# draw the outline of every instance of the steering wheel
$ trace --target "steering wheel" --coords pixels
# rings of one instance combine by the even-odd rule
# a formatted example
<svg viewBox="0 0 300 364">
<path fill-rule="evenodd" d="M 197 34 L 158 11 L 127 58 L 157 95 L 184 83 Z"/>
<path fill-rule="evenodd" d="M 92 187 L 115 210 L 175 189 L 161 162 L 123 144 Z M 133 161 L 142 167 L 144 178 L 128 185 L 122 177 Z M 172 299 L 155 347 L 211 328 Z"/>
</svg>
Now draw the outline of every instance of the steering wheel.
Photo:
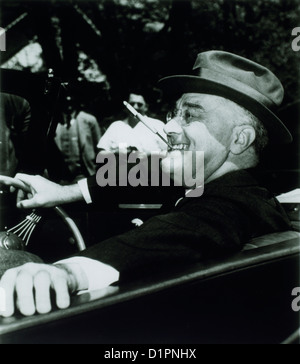
<svg viewBox="0 0 300 364">
<path fill-rule="evenodd" d="M 41 220 L 41 216 L 34 211 L 32 213 L 26 216 L 25 220 L 21 222 L 17 225 L 3 232 L 0 232 L 0 248 L 8 250 L 25 250 L 27 244 L 36 225 Z M 74 240 L 76 244 L 78 251 L 86 250 L 86 245 L 79 229 L 73 219 L 67 214 L 63 208 L 59 207 L 54 207 L 53 209 L 58 216 L 60 217 L 71 233 Z M 15 178 L 0 175 L 0 184 L 18 189 L 28 190 L 27 186 L 21 181 Z"/>
</svg>

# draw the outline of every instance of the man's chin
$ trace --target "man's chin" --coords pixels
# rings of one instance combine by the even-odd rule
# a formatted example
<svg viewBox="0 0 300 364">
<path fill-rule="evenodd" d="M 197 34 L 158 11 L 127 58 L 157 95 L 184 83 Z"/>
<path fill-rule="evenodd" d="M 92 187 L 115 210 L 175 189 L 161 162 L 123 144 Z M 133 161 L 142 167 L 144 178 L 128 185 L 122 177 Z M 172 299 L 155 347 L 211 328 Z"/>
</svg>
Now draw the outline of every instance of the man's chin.
<svg viewBox="0 0 300 364">
<path fill-rule="evenodd" d="M 167 151 L 164 159 L 169 159 L 170 161 L 173 160 L 175 164 L 177 162 L 175 161 L 180 161 L 181 164 L 183 159 L 184 153 L 187 151 L 179 150 L 169 150 L 171 151 Z"/>
<path fill-rule="evenodd" d="M 167 152 L 167 155 L 162 159 L 161 164 L 161 168 L 164 173 L 168 173 L 171 177 L 172 178 L 176 172 L 183 171 L 183 153 L 180 151 L 170 151 L 172 152 Z"/>
</svg>

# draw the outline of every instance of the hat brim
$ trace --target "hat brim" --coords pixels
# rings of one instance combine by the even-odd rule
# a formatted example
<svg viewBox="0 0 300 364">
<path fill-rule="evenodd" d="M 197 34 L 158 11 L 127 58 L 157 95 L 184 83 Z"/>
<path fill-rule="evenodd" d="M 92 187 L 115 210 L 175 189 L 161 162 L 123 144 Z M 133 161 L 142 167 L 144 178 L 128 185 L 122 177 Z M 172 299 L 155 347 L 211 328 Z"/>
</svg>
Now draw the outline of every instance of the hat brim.
<svg viewBox="0 0 300 364">
<path fill-rule="evenodd" d="M 260 120 L 265 126 L 268 132 L 270 144 L 287 144 L 292 142 L 293 140 L 292 136 L 289 131 L 283 123 L 271 110 L 261 103 L 248 95 L 234 89 L 229 86 L 196 76 L 180 75 L 176 76 L 172 76 L 166 77 L 160 80 L 159 83 L 160 88 L 167 94 L 171 96 L 178 96 L 185 93 L 198 93 L 209 94 L 226 98 L 242 106 L 248 110 Z"/>
</svg>

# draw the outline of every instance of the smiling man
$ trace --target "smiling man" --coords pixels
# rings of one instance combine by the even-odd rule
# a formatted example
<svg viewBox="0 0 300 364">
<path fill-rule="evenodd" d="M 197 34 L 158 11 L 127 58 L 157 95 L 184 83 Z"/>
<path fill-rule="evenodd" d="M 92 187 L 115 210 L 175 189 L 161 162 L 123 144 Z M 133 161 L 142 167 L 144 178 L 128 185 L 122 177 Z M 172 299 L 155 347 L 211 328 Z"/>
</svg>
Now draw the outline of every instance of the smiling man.
<svg viewBox="0 0 300 364">
<path fill-rule="evenodd" d="M 70 294 L 85 289 L 100 289 L 117 282 L 120 286 L 124 282 L 153 276 L 167 270 L 179 271 L 184 267 L 204 259 L 227 255 L 240 250 L 252 238 L 265 234 L 290 229 L 290 223 L 284 211 L 272 193 L 260 186 L 250 170 L 258 164 L 260 154 L 268 142 L 281 144 L 291 142 L 291 135 L 272 110 L 283 101 L 283 87 L 275 75 L 264 67 L 247 59 L 226 52 L 212 51 L 198 54 L 195 66 L 196 75 L 171 76 L 162 80 L 161 85 L 165 93 L 180 93 L 175 109 L 168 114 L 165 130 L 171 146 L 161 163 L 161 169 L 175 178 L 186 165 L 183 158 L 184 152 L 204 152 L 204 194 L 200 197 L 195 191 L 199 186 L 194 189 L 181 189 L 186 193 L 169 200 L 160 215 L 151 218 L 140 227 L 121 235 L 109 239 L 91 247 L 75 256 L 52 265 L 30 263 L 6 271 L 1 279 L 0 286 L 5 290 L 6 310 L 3 316 L 12 316 L 15 310 L 15 297 L 17 297 L 19 311 L 25 315 L 49 312 L 51 308 L 50 290 L 55 290 L 57 307 L 64 308 L 70 305 Z M 124 196 L 124 192 L 118 193 L 119 188 L 99 188 L 95 177 L 84 180 L 73 186 L 59 186 L 39 176 L 16 175 L 28 188 L 29 194 L 23 193 L 18 203 L 20 208 L 48 207 L 83 199 L 88 203 L 95 203 L 104 206 L 118 197 Z M 140 189 L 131 188 L 133 194 L 147 191 Z M 191 167 L 196 174 L 197 167 L 191 158 Z"/>
<path fill-rule="evenodd" d="M 258 164 L 260 151 L 268 144 L 268 134 L 262 123 L 252 114 L 235 103 L 222 97 L 197 93 L 190 93 L 183 95 L 177 103 L 175 111 L 171 112 L 167 115 L 167 119 L 168 123 L 165 129 L 173 148 L 162 162 L 162 168 L 167 170 L 173 159 L 174 170 L 172 174 L 176 175 L 175 171 L 183 167 L 181 164 L 182 160 L 181 155 L 176 151 L 205 151 L 205 181 L 208 182 L 231 171 L 235 171 L 241 169 L 246 169 L 254 167 Z"/>
</svg>

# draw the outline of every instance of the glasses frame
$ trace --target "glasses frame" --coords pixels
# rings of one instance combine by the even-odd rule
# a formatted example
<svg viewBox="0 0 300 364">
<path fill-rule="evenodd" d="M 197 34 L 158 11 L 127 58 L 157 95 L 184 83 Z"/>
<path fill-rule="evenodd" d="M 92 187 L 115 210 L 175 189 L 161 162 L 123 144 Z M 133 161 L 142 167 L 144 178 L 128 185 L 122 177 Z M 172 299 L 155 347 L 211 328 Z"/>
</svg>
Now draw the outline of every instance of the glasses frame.
<svg viewBox="0 0 300 364">
<path fill-rule="evenodd" d="M 166 122 L 169 122 L 174 119 L 178 119 L 179 118 L 181 122 L 181 125 L 185 126 L 189 125 L 193 122 L 199 121 L 200 122 L 202 117 L 205 112 L 199 110 L 199 113 L 201 113 L 201 115 L 192 115 L 191 111 L 189 108 L 185 109 L 179 108 L 181 109 L 174 109 L 173 111 L 169 111 L 166 116 Z M 190 113 L 189 117 L 188 115 L 187 117 L 186 113 Z M 190 118 L 189 122 L 188 120 L 187 122 L 187 118 Z"/>
</svg>

